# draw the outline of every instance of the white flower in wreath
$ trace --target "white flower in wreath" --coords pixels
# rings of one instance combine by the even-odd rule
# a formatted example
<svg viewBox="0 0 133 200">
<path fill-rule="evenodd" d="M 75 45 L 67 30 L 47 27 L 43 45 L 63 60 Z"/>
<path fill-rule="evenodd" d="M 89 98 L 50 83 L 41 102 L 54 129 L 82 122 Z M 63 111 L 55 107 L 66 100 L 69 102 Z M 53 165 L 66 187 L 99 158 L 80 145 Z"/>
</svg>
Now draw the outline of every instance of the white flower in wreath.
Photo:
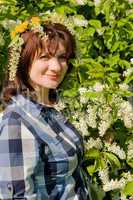
<svg viewBox="0 0 133 200">
<path fill-rule="evenodd" d="M 86 4 L 88 2 L 85 0 L 76 0 L 77 4 L 82 5 Z"/>
<path fill-rule="evenodd" d="M 99 5 L 101 1 L 102 0 L 94 0 L 95 6 Z"/>
</svg>

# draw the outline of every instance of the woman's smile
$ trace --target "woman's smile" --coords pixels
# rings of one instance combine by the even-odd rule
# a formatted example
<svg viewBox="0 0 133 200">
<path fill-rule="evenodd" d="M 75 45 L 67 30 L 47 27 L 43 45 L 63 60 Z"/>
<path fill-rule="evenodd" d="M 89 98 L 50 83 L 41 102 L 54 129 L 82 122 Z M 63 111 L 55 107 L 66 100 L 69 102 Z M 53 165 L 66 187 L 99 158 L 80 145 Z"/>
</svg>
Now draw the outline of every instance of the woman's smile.
<svg viewBox="0 0 133 200">
<path fill-rule="evenodd" d="M 59 79 L 59 75 L 53 74 L 46 74 L 45 76 L 52 80 L 58 80 Z"/>
</svg>

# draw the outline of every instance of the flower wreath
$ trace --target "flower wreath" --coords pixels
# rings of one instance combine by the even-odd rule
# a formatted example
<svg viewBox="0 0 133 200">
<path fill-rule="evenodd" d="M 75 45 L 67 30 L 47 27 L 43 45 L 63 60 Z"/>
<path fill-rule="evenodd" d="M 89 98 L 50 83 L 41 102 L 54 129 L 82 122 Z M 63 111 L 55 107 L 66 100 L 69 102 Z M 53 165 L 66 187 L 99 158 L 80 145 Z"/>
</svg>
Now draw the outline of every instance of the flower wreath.
<svg viewBox="0 0 133 200">
<path fill-rule="evenodd" d="M 21 34 L 27 30 L 34 30 L 38 32 L 39 32 L 40 37 L 47 37 L 46 33 L 45 33 L 41 24 L 43 23 L 43 25 L 45 21 L 49 21 L 52 23 L 60 23 L 66 26 L 71 33 L 73 34 L 74 32 L 72 22 L 66 17 L 62 15 L 59 15 L 56 13 L 49 14 L 51 13 L 47 14 L 40 17 L 35 16 L 33 17 L 29 20 L 27 20 L 17 25 L 13 31 L 12 30 L 10 34 L 11 38 L 11 42 L 9 46 L 10 50 L 10 55 L 8 64 L 9 76 L 9 80 L 11 81 L 15 80 L 16 73 L 20 57 L 20 55 L 23 43 L 24 43 L 23 39 L 21 36 Z"/>
</svg>

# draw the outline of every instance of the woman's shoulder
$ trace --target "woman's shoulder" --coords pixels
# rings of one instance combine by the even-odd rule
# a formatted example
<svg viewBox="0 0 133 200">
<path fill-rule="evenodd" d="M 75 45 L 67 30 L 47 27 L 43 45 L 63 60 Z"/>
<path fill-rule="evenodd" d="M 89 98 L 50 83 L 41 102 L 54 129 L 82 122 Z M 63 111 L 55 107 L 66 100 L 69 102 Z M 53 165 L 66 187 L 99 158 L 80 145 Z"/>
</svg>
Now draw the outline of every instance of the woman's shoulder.
<svg viewBox="0 0 133 200">
<path fill-rule="evenodd" d="M 21 118 L 20 111 L 18 107 L 13 105 L 13 104 L 9 105 L 3 110 L 4 111 L 0 113 L 0 127 L 4 126 L 2 125 L 18 124 L 20 120 L 19 119 Z"/>
</svg>

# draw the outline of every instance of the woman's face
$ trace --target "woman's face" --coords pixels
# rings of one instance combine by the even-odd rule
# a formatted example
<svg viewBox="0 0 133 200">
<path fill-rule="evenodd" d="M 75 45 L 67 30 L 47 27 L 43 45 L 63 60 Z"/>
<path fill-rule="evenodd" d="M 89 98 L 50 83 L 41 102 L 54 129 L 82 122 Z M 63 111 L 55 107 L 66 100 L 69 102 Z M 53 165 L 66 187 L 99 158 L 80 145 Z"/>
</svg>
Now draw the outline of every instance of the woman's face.
<svg viewBox="0 0 133 200">
<path fill-rule="evenodd" d="M 46 88 L 53 89 L 57 88 L 63 79 L 66 73 L 68 68 L 66 56 L 66 51 L 64 46 L 62 42 L 60 40 L 59 45 L 59 46 L 54 56 L 52 57 L 50 57 L 47 53 L 43 52 L 38 56 L 40 57 L 35 57 L 29 71 L 30 82 L 33 87 L 40 86 Z"/>
</svg>

